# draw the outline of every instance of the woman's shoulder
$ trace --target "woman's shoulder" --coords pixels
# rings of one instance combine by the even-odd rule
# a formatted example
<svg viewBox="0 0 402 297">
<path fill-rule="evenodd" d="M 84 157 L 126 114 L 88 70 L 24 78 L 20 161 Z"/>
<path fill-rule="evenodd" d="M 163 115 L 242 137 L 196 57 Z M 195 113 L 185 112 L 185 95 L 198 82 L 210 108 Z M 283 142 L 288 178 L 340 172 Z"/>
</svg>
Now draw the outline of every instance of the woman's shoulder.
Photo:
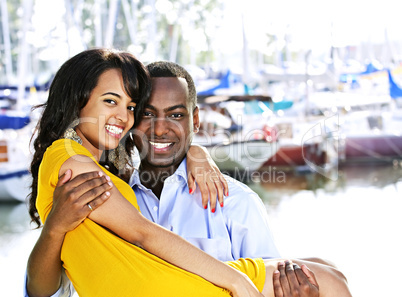
<svg viewBox="0 0 402 297">
<path fill-rule="evenodd" d="M 75 141 L 70 139 L 59 139 L 55 141 L 46 149 L 45 156 L 48 155 L 56 156 L 57 155 L 66 155 L 72 157 L 70 156 L 79 155 L 84 155 L 89 157 L 93 157 L 89 151 L 83 146 Z"/>
<path fill-rule="evenodd" d="M 45 177 L 51 179 L 58 176 L 59 170 L 64 163 L 69 159 L 86 158 L 86 160 L 91 159 L 96 162 L 94 158 L 87 149 L 78 143 L 72 140 L 68 139 L 58 139 L 51 144 L 47 149 L 43 157 L 39 170 L 40 176 Z"/>
</svg>

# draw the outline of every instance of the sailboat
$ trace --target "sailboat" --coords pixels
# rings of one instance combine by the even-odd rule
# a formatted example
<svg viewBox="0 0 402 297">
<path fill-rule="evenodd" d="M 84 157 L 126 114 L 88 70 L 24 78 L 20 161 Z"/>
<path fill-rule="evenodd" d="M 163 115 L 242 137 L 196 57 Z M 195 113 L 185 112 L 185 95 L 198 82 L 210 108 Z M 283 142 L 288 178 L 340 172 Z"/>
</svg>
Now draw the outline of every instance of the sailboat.
<svg viewBox="0 0 402 297">
<path fill-rule="evenodd" d="M 29 192 L 29 188 L 31 180 L 31 176 L 28 170 L 31 155 L 29 151 L 29 143 L 32 133 L 32 129 L 34 124 L 25 113 L 10 110 L 6 111 L 3 110 L 0 114 L 0 201 L 17 201 L 24 202 Z"/>
</svg>

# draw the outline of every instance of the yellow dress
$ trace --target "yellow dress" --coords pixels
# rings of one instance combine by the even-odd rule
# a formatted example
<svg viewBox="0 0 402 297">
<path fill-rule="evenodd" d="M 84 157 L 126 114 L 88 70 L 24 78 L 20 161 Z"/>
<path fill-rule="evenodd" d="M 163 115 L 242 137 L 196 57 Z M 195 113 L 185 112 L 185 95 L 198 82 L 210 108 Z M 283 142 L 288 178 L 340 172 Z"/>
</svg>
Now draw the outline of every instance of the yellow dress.
<svg viewBox="0 0 402 297">
<path fill-rule="evenodd" d="M 84 297 L 123 297 L 127 296 L 152 297 L 181 297 L 207 297 L 230 296 L 229 292 L 210 283 L 198 276 L 177 267 L 116 236 L 89 219 L 85 219 L 76 229 L 67 233 L 62 248 L 61 257 L 63 265 L 79 296 Z M 42 222 L 45 221 L 51 209 L 53 200 L 53 193 L 58 180 L 59 170 L 64 162 L 75 155 L 82 155 L 89 156 L 99 165 L 87 149 L 72 140 L 61 139 L 56 141 L 49 147 L 44 155 L 39 171 L 37 208 Z M 241 260 L 226 263 L 246 273 L 261 292 L 265 279 L 265 268 L 262 259 L 239 259 Z M 127 200 L 139 209 L 134 192 L 129 185 L 100 166 L 104 172 L 110 176 L 113 183 Z"/>
</svg>

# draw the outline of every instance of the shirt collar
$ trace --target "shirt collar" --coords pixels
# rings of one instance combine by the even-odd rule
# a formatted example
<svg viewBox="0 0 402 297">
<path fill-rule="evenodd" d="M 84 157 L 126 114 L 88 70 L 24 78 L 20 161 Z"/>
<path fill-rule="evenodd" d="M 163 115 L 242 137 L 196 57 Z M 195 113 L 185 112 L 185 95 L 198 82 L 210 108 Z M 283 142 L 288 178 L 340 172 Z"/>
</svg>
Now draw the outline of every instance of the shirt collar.
<svg viewBox="0 0 402 297">
<path fill-rule="evenodd" d="M 177 180 L 182 179 L 187 183 L 188 180 L 187 175 L 187 167 L 186 156 L 182 161 L 177 169 L 168 179 L 172 178 L 176 178 Z M 139 175 L 139 170 L 135 169 L 130 179 L 129 184 L 132 187 L 142 185 Z"/>
</svg>

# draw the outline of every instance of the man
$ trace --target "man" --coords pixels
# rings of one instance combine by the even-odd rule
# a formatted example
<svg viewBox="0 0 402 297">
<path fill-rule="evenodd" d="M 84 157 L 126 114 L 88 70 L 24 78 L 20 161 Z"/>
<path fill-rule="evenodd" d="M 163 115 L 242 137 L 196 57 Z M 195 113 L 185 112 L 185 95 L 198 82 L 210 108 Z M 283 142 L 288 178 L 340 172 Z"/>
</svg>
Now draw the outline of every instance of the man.
<svg viewBox="0 0 402 297">
<path fill-rule="evenodd" d="M 224 261 L 247 257 L 279 258 L 279 254 L 276 248 L 269 228 L 266 210 L 259 197 L 245 185 L 229 177 L 225 177 L 229 188 L 229 195 L 221 205 L 211 204 L 209 211 L 204 210 L 207 206 L 198 187 L 192 194 L 187 184 L 188 178 L 185 158 L 196 157 L 187 154 L 192 140 L 193 133 L 198 131 L 199 125 L 198 107 L 196 105 L 196 92 L 193 80 L 186 70 L 176 64 L 168 62 L 156 62 L 147 66 L 152 78 L 152 93 L 141 118 L 137 120 L 134 138 L 141 160 L 139 171 L 135 171 L 129 183 L 134 189 L 141 212 L 147 218 L 176 233 L 206 252 L 220 260 Z M 64 188 L 61 181 L 55 192 L 55 201 L 67 201 L 60 196 L 85 196 L 85 202 L 95 198 L 90 204 L 93 209 L 108 199 L 104 192 L 108 189 L 107 181 L 95 182 L 98 177 L 88 175 L 69 182 Z M 28 286 L 30 275 L 41 269 L 42 260 L 38 252 L 36 256 L 31 255 L 28 265 Z M 72 287 L 64 274 L 62 284 L 54 296 L 72 296 Z M 51 272 L 42 270 L 44 279 L 48 279 L 45 274 L 52 274 L 52 282 L 60 284 L 60 269 L 53 266 Z M 50 244 L 50 238 L 42 238 L 37 242 L 45 250 Z"/>
</svg>

